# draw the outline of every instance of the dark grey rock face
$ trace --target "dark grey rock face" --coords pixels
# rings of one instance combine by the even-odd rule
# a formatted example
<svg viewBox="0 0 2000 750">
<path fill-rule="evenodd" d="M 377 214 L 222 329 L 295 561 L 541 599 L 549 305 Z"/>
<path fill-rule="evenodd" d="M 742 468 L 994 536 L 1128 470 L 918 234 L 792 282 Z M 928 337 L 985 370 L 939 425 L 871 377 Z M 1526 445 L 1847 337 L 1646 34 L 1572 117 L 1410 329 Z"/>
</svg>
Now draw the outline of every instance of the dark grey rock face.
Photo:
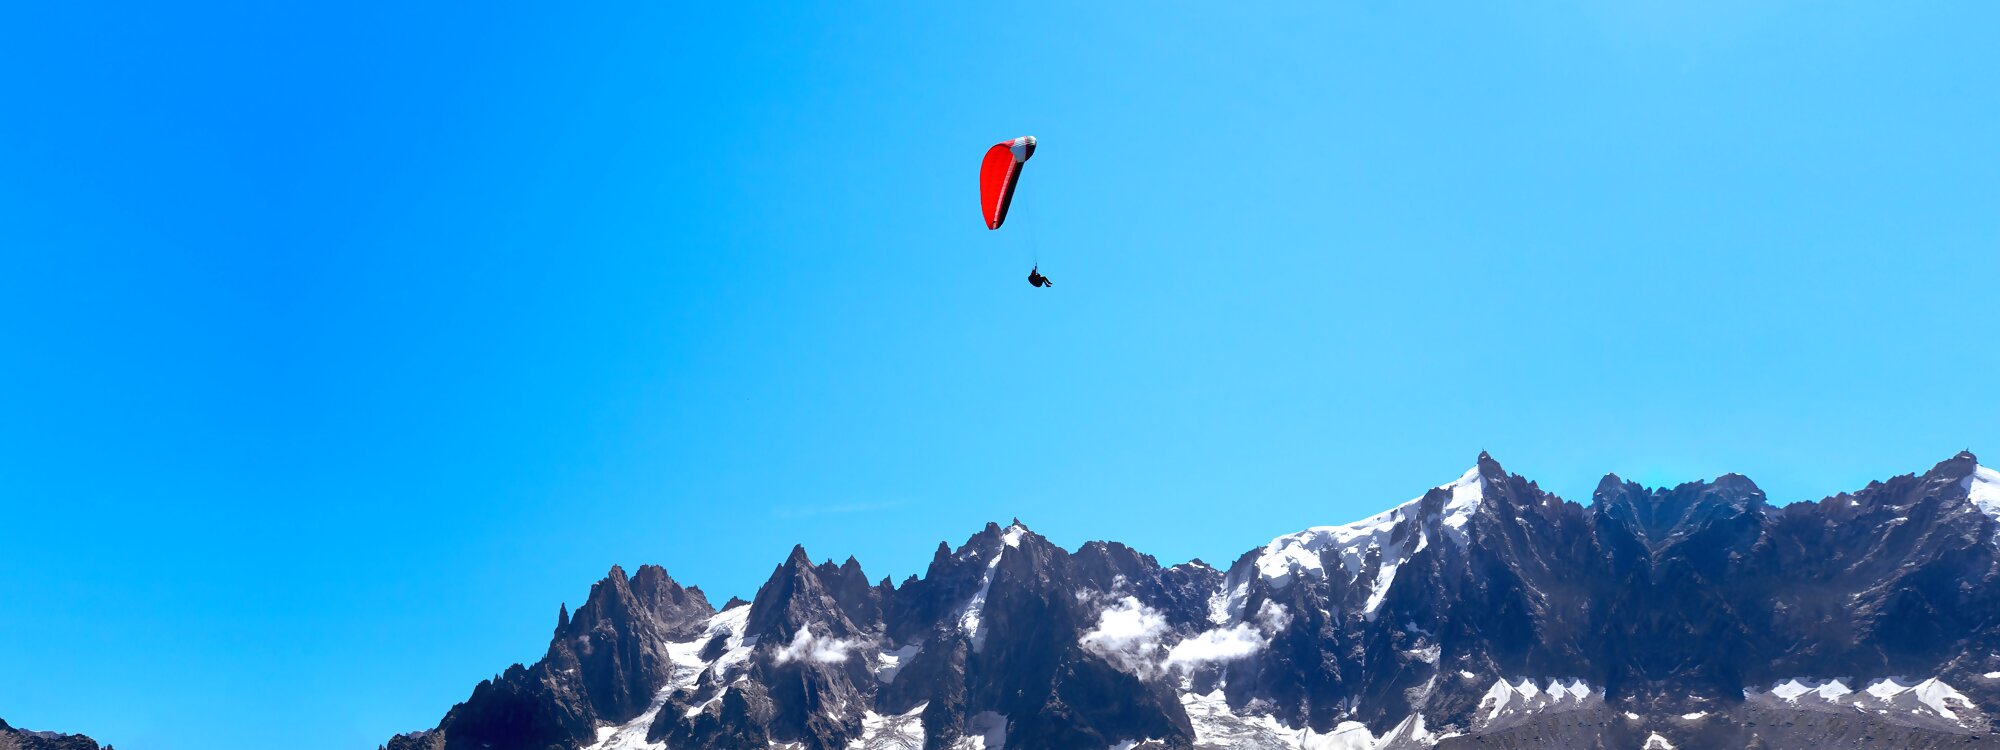
<svg viewBox="0 0 2000 750">
<path fill-rule="evenodd" d="M 1068 552 L 1020 525 L 989 525 L 957 548 L 940 543 L 924 575 L 871 583 L 856 560 L 815 562 L 796 547 L 749 602 L 733 600 L 720 611 L 651 565 L 628 577 L 615 567 L 573 614 L 564 608 L 546 657 L 482 683 L 433 730 L 391 739 L 389 750 L 721 748 L 900 749 L 992 748 L 1609 747 L 2000 747 L 2000 569 L 1993 507 L 2000 507 L 2000 478 L 1963 453 L 1930 469 L 1817 502 L 1775 507 L 1741 475 L 1654 489 L 1606 476 L 1586 507 L 1551 495 L 1482 454 L 1465 476 L 1367 520 L 1280 536 L 1219 571 L 1197 560 L 1169 567 L 1118 542 L 1090 542 Z"/>
</svg>

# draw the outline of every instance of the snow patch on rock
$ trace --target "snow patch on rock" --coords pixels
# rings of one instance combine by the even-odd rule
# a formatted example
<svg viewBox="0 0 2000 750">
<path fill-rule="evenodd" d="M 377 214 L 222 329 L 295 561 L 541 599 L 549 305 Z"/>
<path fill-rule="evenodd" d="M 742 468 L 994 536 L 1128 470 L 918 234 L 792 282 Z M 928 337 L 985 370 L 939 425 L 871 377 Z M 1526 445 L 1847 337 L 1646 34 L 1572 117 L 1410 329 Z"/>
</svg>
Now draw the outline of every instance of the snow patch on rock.
<svg viewBox="0 0 2000 750">
<path fill-rule="evenodd" d="M 1220 689 L 1204 694 L 1186 692 L 1181 695 L 1181 702 L 1189 717 L 1195 734 L 1194 749 L 1199 750 L 1236 750 L 1247 748 L 1262 750 L 1371 750 L 1429 746 L 1458 735 L 1454 733 L 1436 734 L 1429 731 L 1421 713 L 1412 714 L 1379 737 L 1372 734 L 1363 723 L 1352 721 L 1339 722 L 1330 732 L 1320 733 L 1308 727 L 1296 728 L 1285 725 L 1274 716 L 1247 711 L 1239 713 L 1229 707 Z"/>
<path fill-rule="evenodd" d="M 1975 465 L 1974 471 L 1964 479 L 1960 485 L 1966 489 L 1971 500 L 1980 510 L 1990 517 L 2000 521 L 2000 470 Z"/>
<path fill-rule="evenodd" d="M 1297 748 L 1296 732 L 1278 722 L 1275 717 L 1267 715 L 1240 715 L 1230 709 L 1222 691 L 1218 689 L 1206 694 L 1181 693 L 1180 700 L 1190 719 L 1195 735 L 1195 747 L 1204 750 L 1240 747 L 1261 748 Z"/>
<path fill-rule="evenodd" d="M 751 607 L 740 606 L 718 614 L 711 618 L 703 642 L 722 635 L 725 639 L 725 650 L 708 668 L 714 670 L 721 682 L 728 682 L 728 675 L 747 662 L 760 637 L 743 635 Z"/>
<path fill-rule="evenodd" d="M 986 638 L 984 608 L 1006 548 L 1018 545 L 1018 537 L 1014 537 L 1012 544 L 1005 544 L 999 549 L 995 550 L 983 573 L 980 585 L 961 610 L 959 621 L 962 629 L 968 636 L 973 653 L 981 652 Z"/>
<path fill-rule="evenodd" d="M 1016 522 L 1005 529 L 1002 535 L 1002 539 L 1005 546 L 1012 548 L 1018 548 L 1023 537 L 1028 532 L 1027 528 Z"/>
<path fill-rule="evenodd" d="M 1257 748 L 1261 750 L 1373 750 L 1378 747 L 1377 738 L 1358 722 L 1342 722 L 1329 733 L 1321 734 L 1308 728 L 1298 729 L 1287 726 L 1269 714 L 1238 713 L 1229 707 L 1220 689 L 1205 694 L 1182 693 L 1181 702 L 1189 717 L 1195 734 L 1194 747 L 1198 750 L 1232 750 L 1236 748 Z"/>
<path fill-rule="evenodd" d="M 1905 696 L 1948 720 L 1959 722 L 1957 714 L 1952 709 L 1949 703 L 1956 701 L 1961 709 L 1973 708 L 1973 704 L 1967 697 L 1949 685 L 1935 678 L 1907 685 L 1901 683 L 1895 678 L 1886 678 L 1870 683 L 1865 692 L 1882 702 L 1893 705 Z"/>
<path fill-rule="evenodd" d="M 1822 681 L 1794 678 L 1775 684 L 1769 692 L 1773 695 L 1789 703 L 1796 704 L 1802 699 L 1832 702 L 1854 692 L 1838 679 Z"/>
<path fill-rule="evenodd" d="M 880 652 L 874 673 L 879 682 L 886 683 L 893 683 L 900 671 L 904 662 L 921 652 L 921 643 L 911 643 L 892 650 L 884 650 Z"/>
<path fill-rule="evenodd" d="M 999 750 L 1005 747 L 1007 733 L 1008 717 L 990 710 L 980 712 L 968 718 L 965 729 L 966 735 L 955 745 L 954 750 Z"/>
<path fill-rule="evenodd" d="M 882 715 L 870 710 L 864 713 L 862 724 L 862 736 L 848 744 L 849 750 L 923 750 L 925 735 L 920 717 L 928 703 L 920 703 L 909 711 L 901 714 Z"/>
<path fill-rule="evenodd" d="M 1383 553 L 1383 561 L 1378 570 L 1376 580 L 1371 586 L 1370 594 L 1364 605 L 1363 611 L 1365 616 L 1372 620 L 1374 615 L 1386 597 L 1394 580 L 1394 576 L 1400 565 L 1400 560 L 1405 557 L 1400 553 L 1399 545 L 1391 544 L 1391 551 Z"/>
<path fill-rule="evenodd" d="M 1839 680 L 1817 680 L 1810 678 L 1794 678 L 1779 682 L 1766 692 L 1771 696 L 1793 705 L 1808 705 L 1867 711 L 1883 714 L 1896 713 L 1932 714 L 1955 723 L 1965 723 L 1957 712 L 1975 708 L 1971 700 L 1952 686 L 1935 678 L 1918 681 L 1892 677 L 1872 680 L 1858 693 Z M 1755 695 L 1757 691 L 1746 691 L 1746 697 Z"/>
<path fill-rule="evenodd" d="M 1467 525 L 1484 499 L 1485 482 L 1476 465 L 1454 482 L 1443 487 L 1451 490 L 1451 497 L 1443 509 L 1441 522 L 1446 532 L 1452 536 L 1462 550 L 1466 545 Z"/>
<path fill-rule="evenodd" d="M 1347 721 L 1339 723 L 1330 734 L 1320 735 L 1309 728 L 1301 732 L 1299 747 L 1314 750 L 1373 750 L 1376 746 L 1376 737 L 1360 722 Z"/>
<path fill-rule="evenodd" d="M 1497 680 L 1481 698 L 1478 709 L 1483 712 L 1482 721 L 1489 725 L 1510 717 L 1549 711 L 1564 711 L 1582 707 L 1593 698 L 1601 699 L 1602 695 L 1580 679 L 1549 679 L 1545 688 L 1528 678 L 1522 678 L 1515 684 L 1503 679 Z"/>
<path fill-rule="evenodd" d="M 656 695 L 648 709 L 632 720 L 621 725 L 598 727 L 596 743 L 586 746 L 582 750 L 665 750 L 664 743 L 647 742 L 646 736 L 655 719 L 669 697 L 678 691 L 693 685 L 703 671 L 724 663 L 739 664 L 747 659 L 755 639 L 745 646 L 742 631 L 746 623 L 749 607 L 738 607 L 730 611 L 716 614 L 710 618 L 702 636 L 689 641 L 666 644 L 666 652 L 673 665 L 672 676 Z M 725 652 L 713 662 L 703 661 L 699 655 L 705 644 L 719 634 L 727 638 Z"/>
</svg>

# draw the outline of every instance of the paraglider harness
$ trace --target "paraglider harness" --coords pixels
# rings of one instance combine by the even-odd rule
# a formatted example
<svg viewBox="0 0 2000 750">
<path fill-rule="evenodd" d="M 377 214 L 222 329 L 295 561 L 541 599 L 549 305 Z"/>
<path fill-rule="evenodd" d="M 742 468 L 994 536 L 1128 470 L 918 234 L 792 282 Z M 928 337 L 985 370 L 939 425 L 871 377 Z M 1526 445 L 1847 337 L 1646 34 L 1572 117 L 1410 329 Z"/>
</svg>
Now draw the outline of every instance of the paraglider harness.
<svg viewBox="0 0 2000 750">
<path fill-rule="evenodd" d="M 1027 279 L 1031 285 L 1037 287 L 1053 287 L 1052 281 L 1038 272 L 1038 263 L 1031 271 Z"/>
</svg>

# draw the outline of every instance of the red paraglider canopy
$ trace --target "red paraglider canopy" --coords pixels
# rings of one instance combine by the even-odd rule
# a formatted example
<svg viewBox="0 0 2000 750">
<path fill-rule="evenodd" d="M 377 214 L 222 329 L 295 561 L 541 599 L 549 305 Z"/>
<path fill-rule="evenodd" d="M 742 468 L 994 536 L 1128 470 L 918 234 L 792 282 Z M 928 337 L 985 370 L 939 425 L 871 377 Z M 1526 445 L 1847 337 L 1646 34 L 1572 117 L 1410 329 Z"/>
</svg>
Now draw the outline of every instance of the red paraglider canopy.
<svg viewBox="0 0 2000 750">
<path fill-rule="evenodd" d="M 1024 136 L 996 144 L 987 151 L 981 167 L 980 180 L 983 215 L 989 229 L 998 229 L 1005 220 L 1023 165 L 1034 153 L 1037 140 L 1032 136 Z"/>
</svg>

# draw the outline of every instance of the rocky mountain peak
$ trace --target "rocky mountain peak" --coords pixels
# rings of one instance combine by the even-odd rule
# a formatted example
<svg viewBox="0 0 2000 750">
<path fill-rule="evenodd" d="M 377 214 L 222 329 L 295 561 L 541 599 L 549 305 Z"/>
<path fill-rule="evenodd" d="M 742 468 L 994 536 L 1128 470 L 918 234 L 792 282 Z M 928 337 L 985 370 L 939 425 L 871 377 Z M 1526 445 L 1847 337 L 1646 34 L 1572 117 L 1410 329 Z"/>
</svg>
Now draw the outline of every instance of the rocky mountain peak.
<svg viewBox="0 0 2000 750">
<path fill-rule="evenodd" d="M 807 567 L 811 567 L 812 563 L 809 555 L 803 546 L 795 544 L 788 556 L 786 564 Z"/>
<path fill-rule="evenodd" d="M 1495 481 L 1504 481 L 1508 474 L 1498 461 L 1485 451 L 1481 451 L 1476 458 L 1475 467 L 1481 475 Z"/>
<path fill-rule="evenodd" d="M 1926 475 L 1949 478 L 1962 478 L 1970 474 L 1979 466 L 1978 459 L 1971 451 L 1960 451 L 1953 456 L 1935 465 Z"/>
<path fill-rule="evenodd" d="M 941 569 L 949 566 L 954 552 L 947 541 L 940 541 L 935 550 L 931 561 L 927 570 L 926 577 L 937 573 Z"/>
<path fill-rule="evenodd" d="M 1597 498 L 1604 495 L 1618 494 L 1628 483 L 1642 492 L 1644 490 L 1635 483 L 1630 483 L 1615 473 L 1607 473 L 1599 482 L 1593 492 L 1593 505 L 1598 503 Z"/>
<path fill-rule="evenodd" d="M 801 545 L 795 546 L 785 562 L 777 567 L 752 599 L 745 631 L 746 635 L 782 639 L 794 638 L 804 627 L 835 637 L 850 637 L 868 628 L 881 619 L 880 592 L 873 588 L 858 563 L 850 559 L 851 566 L 837 566 L 830 561 L 815 566 Z"/>
</svg>

